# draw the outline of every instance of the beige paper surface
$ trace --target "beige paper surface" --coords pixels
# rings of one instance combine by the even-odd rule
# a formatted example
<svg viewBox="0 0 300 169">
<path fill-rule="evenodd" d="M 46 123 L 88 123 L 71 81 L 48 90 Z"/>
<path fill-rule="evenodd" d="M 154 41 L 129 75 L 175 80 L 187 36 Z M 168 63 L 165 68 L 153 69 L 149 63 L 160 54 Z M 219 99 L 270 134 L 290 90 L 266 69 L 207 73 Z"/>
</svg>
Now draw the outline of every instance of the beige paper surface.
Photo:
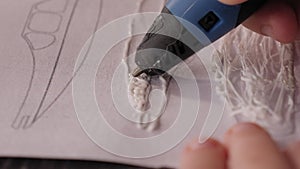
<svg viewBox="0 0 300 169">
<path fill-rule="evenodd" d="M 75 112 L 72 95 L 72 81 L 75 62 L 84 44 L 94 32 L 108 23 L 120 17 L 139 12 L 157 12 L 162 9 L 164 1 L 160 0 L 151 1 L 139 0 L 26 0 L 22 1 L 2 0 L 0 4 L 0 19 L 1 23 L 0 32 L 0 49 L 1 53 L 0 62 L 0 132 L 1 136 L 0 143 L 0 156 L 7 157 L 32 157 L 93 160 L 126 163 L 154 167 L 168 166 L 177 167 L 180 152 L 188 140 L 198 137 L 210 105 L 210 85 L 206 71 L 198 57 L 188 64 L 196 77 L 201 98 L 199 114 L 192 131 L 188 135 L 181 143 L 171 150 L 159 156 L 143 159 L 133 159 L 120 157 L 105 151 L 94 143 L 81 128 Z M 180 93 L 175 83 L 171 81 L 170 90 L 170 99 L 166 113 L 162 118 L 162 124 L 160 130 L 150 133 L 137 129 L 135 125 L 127 122 L 117 114 L 110 96 L 110 85 L 113 73 L 128 49 L 128 41 L 123 41 L 111 50 L 100 66 L 95 82 L 96 86 L 95 93 L 107 120 L 116 130 L 132 137 L 149 137 L 157 135 L 172 125 L 176 118 L 177 109 L 180 104 Z M 214 135 L 220 139 L 222 133 L 232 124 L 236 123 L 234 119 L 225 115 L 220 126 Z M 209 55 L 211 50 L 203 51 L 203 55 Z M 134 41 L 131 43 L 139 43 Z M 130 50 L 134 50 L 133 46 Z"/>
</svg>

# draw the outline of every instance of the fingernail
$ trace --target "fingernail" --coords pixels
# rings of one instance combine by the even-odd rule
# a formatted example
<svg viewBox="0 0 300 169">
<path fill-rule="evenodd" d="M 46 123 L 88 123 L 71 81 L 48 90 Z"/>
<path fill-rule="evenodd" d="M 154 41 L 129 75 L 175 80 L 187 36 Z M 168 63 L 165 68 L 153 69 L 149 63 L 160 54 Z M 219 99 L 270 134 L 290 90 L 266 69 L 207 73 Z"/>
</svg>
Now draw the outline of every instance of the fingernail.
<svg viewBox="0 0 300 169">
<path fill-rule="evenodd" d="M 252 130 L 256 130 L 260 128 L 256 125 L 252 123 L 242 123 L 240 124 L 239 124 L 233 127 L 230 132 L 233 133 L 243 132 Z"/>
<path fill-rule="evenodd" d="M 273 28 L 270 26 L 268 25 L 266 25 L 261 28 L 261 33 L 266 36 L 273 37 L 274 32 L 273 34 Z"/>
<path fill-rule="evenodd" d="M 194 151 L 205 148 L 209 148 L 216 147 L 218 143 L 214 140 L 210 139 L 204 142 L 205 143 L 200 143 L 197 141 L 193 141 L 190 145 L 189 147 Z"/>
</svg>

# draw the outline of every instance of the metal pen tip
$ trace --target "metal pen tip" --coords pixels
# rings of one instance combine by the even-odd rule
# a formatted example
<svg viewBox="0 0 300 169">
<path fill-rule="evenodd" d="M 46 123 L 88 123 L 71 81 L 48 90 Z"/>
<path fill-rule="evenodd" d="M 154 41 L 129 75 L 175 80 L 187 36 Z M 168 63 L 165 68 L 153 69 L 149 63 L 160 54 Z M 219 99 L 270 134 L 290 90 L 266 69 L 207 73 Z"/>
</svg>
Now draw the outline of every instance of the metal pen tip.
<svg viewBox="0 0 300 169">
<path fill-rule="evenodd" d="M 137 68 L 130 74 L 134 77 L 137 77 L 144 73 L 144 71 L 142 69 L 138 68 Z"/>
</svg>

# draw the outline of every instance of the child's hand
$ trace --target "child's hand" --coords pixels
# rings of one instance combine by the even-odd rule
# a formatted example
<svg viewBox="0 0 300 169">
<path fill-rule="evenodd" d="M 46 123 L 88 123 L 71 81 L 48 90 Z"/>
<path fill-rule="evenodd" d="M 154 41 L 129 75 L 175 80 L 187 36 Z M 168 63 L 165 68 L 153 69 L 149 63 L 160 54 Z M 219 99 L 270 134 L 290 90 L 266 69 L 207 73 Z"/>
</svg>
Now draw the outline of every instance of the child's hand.
<svg viewBox="0 0 300 169">
<path fill-rule="evenodd" d="M 294 41 L 296 39 L 300 39 L 300 0 L 268 0 L 268 2 L 258 11 L 245 22 L 244 25 L 254 31 L 265 35 L 270 36 L 279 41 L 286 43 Z M 238 4 L 248 0 L 219 0 L 222 2 L 229 5 Z"/>
<path fill-rule="evenodd" d="M 228 131 L 225 135 L 224 144 L 218 142 L 214 140 L 209 140 L 203 144 L 199 144 L 196 140 L 186 147 L 182 156 L 180 169 L 300 169 L 300 143 L 291 145 L 290 147 L 283 152 L 281 151 L 270 137 L 264 130 L 257 126 L 252 124 L 247 123 L 245 124 L 239 124 Z"/>
</svg>

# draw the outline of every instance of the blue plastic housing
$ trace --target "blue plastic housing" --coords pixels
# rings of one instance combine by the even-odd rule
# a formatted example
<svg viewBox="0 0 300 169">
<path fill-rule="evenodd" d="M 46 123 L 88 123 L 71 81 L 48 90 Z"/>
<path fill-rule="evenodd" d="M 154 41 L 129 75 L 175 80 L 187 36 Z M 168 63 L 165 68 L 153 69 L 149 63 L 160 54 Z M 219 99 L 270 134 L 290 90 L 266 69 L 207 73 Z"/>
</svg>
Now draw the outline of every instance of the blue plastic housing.
<svg viewBox="0 0 300 169">
<path fill-rule="evenodd" d="M 238 22 L 239 14 L 241 9 L 241 5 L 234 5 L 232 6 L 223 4 L 217 0 L 169 0 L 166 5 L 170 12 L 175 16 L 183 19 L 191 23 L 195 26 L 200 29 L 202 33 L 206 35 L 208 39 L 212 42 L 216 41 L 218 39 L 236 27 Z M 216 22 L 214 26 L 209 30 L 204 29 L 198 22 L 210 12 L 213 12 L 218 18 L 218 22 Z M 186 28 L 188 30 L 201 42 L 203 38 L 203 35 L 201 35 L 195 31 L 183 22 L 182 23 Z"/>
</svg>

